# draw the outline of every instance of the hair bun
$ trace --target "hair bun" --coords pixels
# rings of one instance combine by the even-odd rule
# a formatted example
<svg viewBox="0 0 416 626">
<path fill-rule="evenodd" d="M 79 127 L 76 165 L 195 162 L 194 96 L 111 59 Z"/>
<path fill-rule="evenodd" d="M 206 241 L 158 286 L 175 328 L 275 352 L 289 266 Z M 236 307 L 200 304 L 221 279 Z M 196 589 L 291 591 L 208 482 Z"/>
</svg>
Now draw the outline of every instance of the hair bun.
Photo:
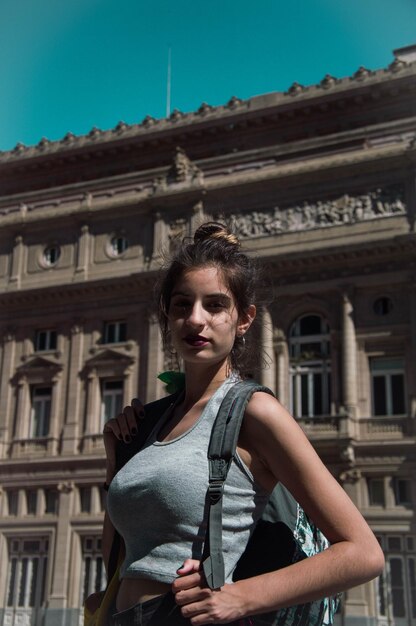
<svg viewBox="0 0 416 626">
<path fill-rule="evenodd" d="M 236 235 L 232 233 L 222 224 L 218 222 L 207 222 L 202 225 L 195 231 L 194 238 L 195 243 L 201 242 L 210 239 L 222 240 L 228 244 L 239 248 L 241 245 Z"/>
</svg>

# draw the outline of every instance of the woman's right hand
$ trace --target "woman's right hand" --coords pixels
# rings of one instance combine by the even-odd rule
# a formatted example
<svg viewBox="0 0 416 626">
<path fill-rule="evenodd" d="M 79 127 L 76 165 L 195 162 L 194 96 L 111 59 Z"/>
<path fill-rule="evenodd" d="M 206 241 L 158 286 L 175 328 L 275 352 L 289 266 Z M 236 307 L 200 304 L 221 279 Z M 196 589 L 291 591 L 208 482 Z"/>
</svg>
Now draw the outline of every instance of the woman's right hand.
<svg viewBox="0 0 416 626">
<path fill-rule="evenodd" d="M 103 431 L 104 444 L 107 458 L 107 472 L 106 481 L 108 485 L 114 476 L 116 467 L 116 446 L 118 441 L 123 441 L 128 445 L 138 433 L 138 425 L 141 419 L 143 419 L 145 414 L 143 405 L 139 399 L 134 398 L 129 406 L 124 407 L 123 412 L 106 422 Z"/>
</svg>

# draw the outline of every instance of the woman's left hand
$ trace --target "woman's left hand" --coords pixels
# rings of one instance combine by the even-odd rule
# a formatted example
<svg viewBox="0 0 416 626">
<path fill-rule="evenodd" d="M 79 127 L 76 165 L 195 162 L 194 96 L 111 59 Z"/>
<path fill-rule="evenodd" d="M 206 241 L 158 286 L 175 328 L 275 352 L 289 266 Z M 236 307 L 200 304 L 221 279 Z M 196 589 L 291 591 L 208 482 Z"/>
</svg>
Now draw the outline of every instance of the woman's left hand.
<svg viewBox="0 0 416 626">
<path fill-rule="evenodd" d="M 226 584 L 218 590 L 211 590 L 207 585 L 198 560 L 187 559 L 181 568 L 177 570 L 179 577 L 172 583 L 172 590 L 175 595 L 175 601 L 181 608 L 182 615 L 190 620 L 191 624 L 195 626 L 210 624 L 226 624 L 242 618 L 244 614 L 244 599 L 238 592 L 238 584 Z"/>
</svg>

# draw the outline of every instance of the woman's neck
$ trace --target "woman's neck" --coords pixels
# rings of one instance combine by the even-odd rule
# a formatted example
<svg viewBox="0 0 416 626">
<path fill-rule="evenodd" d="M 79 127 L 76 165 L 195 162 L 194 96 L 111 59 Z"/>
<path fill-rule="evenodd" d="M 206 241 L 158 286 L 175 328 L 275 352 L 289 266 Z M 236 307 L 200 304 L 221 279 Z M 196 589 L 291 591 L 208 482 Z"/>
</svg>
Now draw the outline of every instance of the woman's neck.
<svg viewBox="0 0 416 626">
<path fill-rule="evenodd" d="M 198 402 L 209 399 L 213 394 L 221 385 L 231 373 L 228 364 L 223 364 L 219 367 L 205 368 L 195 368 L 193 363 L 185 367 L 185 378 L 186 382 L 184 402 L 184 406 L 188 408 Z"/>
</svg>

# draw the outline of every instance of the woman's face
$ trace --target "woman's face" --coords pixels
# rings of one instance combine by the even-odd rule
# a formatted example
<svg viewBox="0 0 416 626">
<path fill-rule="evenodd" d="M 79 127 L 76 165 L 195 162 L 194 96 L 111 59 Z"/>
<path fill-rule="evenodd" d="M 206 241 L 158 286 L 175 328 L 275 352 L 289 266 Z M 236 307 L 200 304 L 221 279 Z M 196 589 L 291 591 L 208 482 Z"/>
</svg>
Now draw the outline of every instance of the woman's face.
<svg viewBox="0 0 416 626">
<path fill-rule="evenodd" d="M 216 267 L 204 267 L 189 270 L 183 273 L 177 282 L 172 292 L 168 316 L 173 346 L 186 363 L 216 364 L 226 363 L 235 341 L 236 335 L 244 334 L 252 320 L 246 315 L 244 320 L 240 318 L 233 295 L 225 284 L 221 274 Z"/>
</svg>

